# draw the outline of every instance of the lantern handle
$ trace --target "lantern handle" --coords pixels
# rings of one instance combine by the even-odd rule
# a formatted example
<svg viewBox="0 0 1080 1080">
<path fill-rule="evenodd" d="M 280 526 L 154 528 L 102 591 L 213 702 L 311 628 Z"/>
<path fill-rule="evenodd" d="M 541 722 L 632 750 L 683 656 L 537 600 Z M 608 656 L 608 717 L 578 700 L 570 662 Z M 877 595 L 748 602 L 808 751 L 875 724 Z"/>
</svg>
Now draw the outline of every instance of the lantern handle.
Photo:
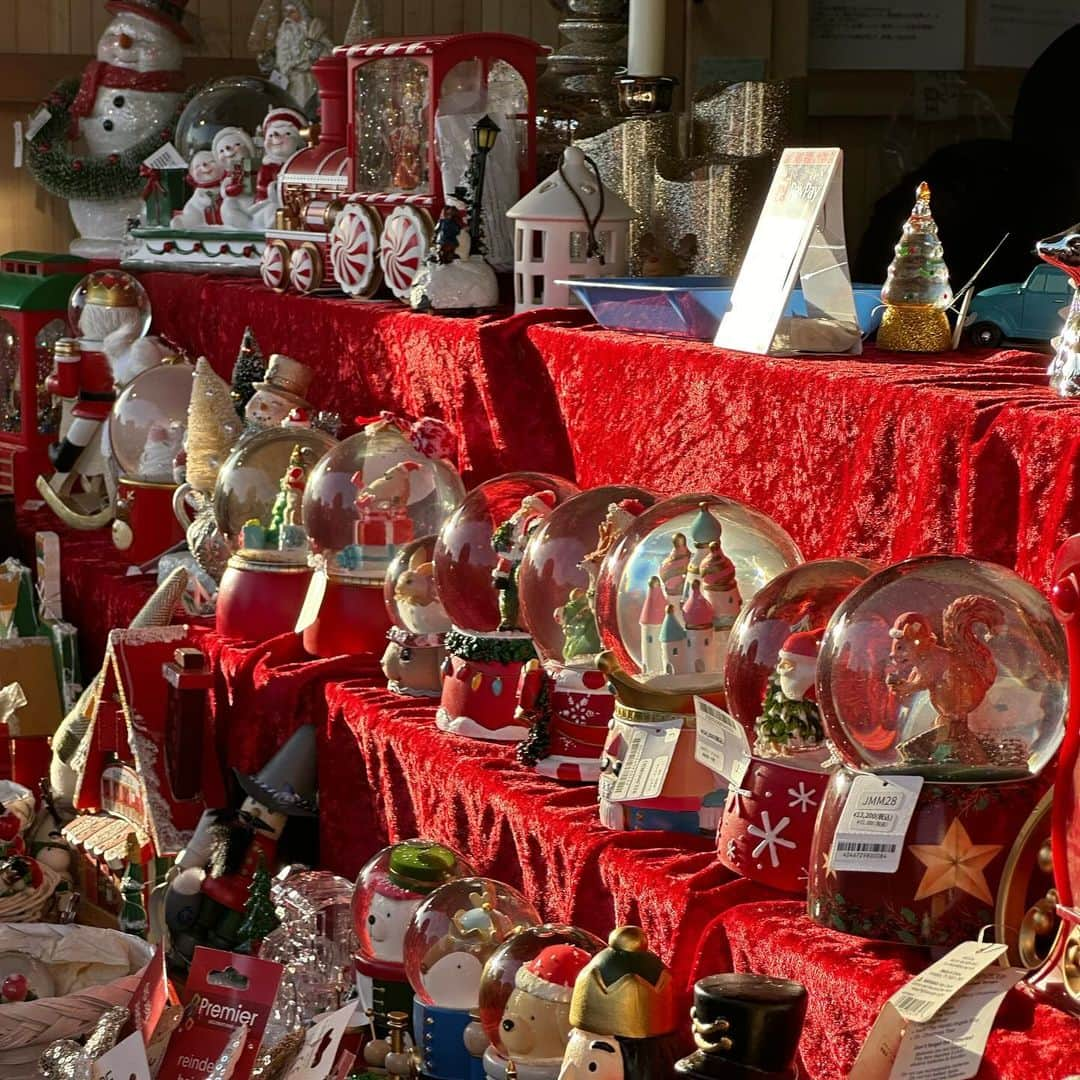
<svg viewBox="0 0 1080 1080">
<path fill-rule="evenodd" d="M 602 247 L 597 239 L 596 228 L 603 215 L 605 207 L 605 190 L 597 163 L 588 155 L 582 152 L 582 158 L 592 170 L 596 180 L 599 197 L 599 207 L 595 216 L 590 217 L 587 207 L 577 190 L 565 174 L 562 159 L 558 162 L 558 173 L 579 206 L 587 228 L 586 259 L 596 257 L 602 266 L 604 262 L 604 256 Z"/>
</svg>

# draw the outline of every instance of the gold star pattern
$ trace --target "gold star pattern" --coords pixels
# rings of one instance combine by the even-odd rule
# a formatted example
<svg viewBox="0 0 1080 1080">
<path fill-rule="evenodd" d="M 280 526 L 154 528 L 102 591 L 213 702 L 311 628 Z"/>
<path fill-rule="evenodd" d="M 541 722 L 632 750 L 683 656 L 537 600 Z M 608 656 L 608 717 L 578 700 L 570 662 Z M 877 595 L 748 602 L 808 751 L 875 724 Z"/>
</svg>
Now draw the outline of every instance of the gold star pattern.
<svg viewBox="0 0 1080 1080">
<path fill-rule="evenodd" d="M 908 849 L 926 868 L 914 900 L 920 900 L 950 889 L 959 889 L 991 905 L 994 901 L 983 871 L 1002 849 L 1004 845 L 986 844 L 973 844 L 969 835 L 958 818 L 952 822 L 940 844 L 909 845 Z"/>
</svg>

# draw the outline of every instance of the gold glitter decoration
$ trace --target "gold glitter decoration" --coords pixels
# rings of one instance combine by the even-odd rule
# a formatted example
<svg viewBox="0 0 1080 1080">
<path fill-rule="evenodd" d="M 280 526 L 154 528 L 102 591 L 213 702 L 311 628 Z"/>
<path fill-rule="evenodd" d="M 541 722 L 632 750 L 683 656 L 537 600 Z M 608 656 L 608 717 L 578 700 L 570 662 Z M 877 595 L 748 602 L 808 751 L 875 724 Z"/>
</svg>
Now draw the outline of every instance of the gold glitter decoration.
<svg viewBox="0 0 1080 1080">
<path fill-rule="evenodd" d="M 104 1012 L 82 1045 L 70 1039 L 59 1040 L 51 1044 L 42 1054 L 38 1063 L 40 1075 L 47 1080 L 92 1080 L 93 1062 L 113 1048 L 121 1031 L 130 1017 L 128 1007 L 114 1006 Z"/>
<path fill-rule="evenodd" d="M 791 90 L 788 83 L 779 81 L 751 81 L 730 84 L 717 83 L 704 87 L 695 94 L 691 116 L 691 151 L 693 155 L 709 157 L 770 155 L 777 158 L 786 143 L 790 125 Z"/>
<path fill-rule="evenodd" d="M 631 274 L 640 273 L 642 254 L 640 249 L 641 237 L 651 229 L 650 219 L 653 202 L 654 162 L 659 155 L 674 155 L 677 151 L 677 118 L 672 112 L 651 116 L 630 118 L 600 134 L 574 143 L 596 162 L 602 180 L 626 200 L 634 210 L 628 245 L 628 267 Z"/>
<path fill-rule="evenodd" d="M 878 347 L 893 351 L 931 353 L 949 351 L 952 347 L 952 333 L 946 312 L 936 309 L 932 304 L 923 306 L 886 307 L 877 336 Z"/>
<path fill-rule="evenodd" d="M 271 1048 L 263 1048 L 260 1052 L 251 1073 L 252 1080 L 281 1080 L 289 1070 L 303 1047 L 306 1033 L 303 1029 L 297 1029 L 285 1035 Z"/>
</svg>

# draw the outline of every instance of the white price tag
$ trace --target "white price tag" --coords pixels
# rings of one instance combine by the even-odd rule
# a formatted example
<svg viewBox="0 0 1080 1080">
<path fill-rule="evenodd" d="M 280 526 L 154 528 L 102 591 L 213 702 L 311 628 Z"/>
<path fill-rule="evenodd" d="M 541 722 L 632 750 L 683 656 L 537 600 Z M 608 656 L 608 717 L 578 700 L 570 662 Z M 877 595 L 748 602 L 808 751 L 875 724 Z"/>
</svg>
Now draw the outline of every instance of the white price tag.
<svg viewBox="0 0 1080 1080">
<path fill-rule="evenodd" d="M 143 161 L 144 166 L 158 170 L 186 169 L 188 164 L 171 141 L 156 150 Z"/>
<path fill-rule="evenodd" d="M 695 697 L 694 701 L 697 730 L 695 757 L 697 761 L 727 780 L 736 788 L 740 788 L 751 761 L 751 754 L 748 737 L 742 725 L 722 709 L 700 697 Z"/>
<path fill-rule="evenodd" d="M 23 164 L 23 145 L 24 141 L 23 126 L 21 121 L 16 120 L 13 124 L 14 134 L 14 153 L 13 166 L 17 169 L 21 168 Z"/>
<path fill-rule="evenodd" d="M 141 1032 L 137 1031 L 120 1042 L 94 1062 L 91 1067 L 93 1080 L 150 1080 L 151 1072 Z"/>
<path fill-rule="evenodd" d="M 285 1080 L 326 1080 L 331 1075 L 338 1050 L 346 1029 L 353 1016 L 354 1007 L 352 1003 L 340 1009 L 323 1015 L 309 1028 L 301 1051 L 285 1076 Z"/>
<path fill-rule="evenodd" d="M 834 870 L 885 873 L 895 873 L 899 867 L 905 837 L 924 781 L 922 777 L 859 774 L 854 779 L 834 836 L 829 865 Z"/>
<path fill-rule="evenodd" d="M 993 963 L 1006 953 L 1007 947 L 1003 944 L 968 941 L 960 944 L 917 976 L 890 999 L 904 1019 L 923 1022 L 929 1019 L 962 988 Z"/>
<path fill-rule="evenodd" d="M 283 73 L 276 69 L 271 72 L 268 78 L 271 83 L 282 89 L 288 89 L 288 79 Z"/>
<path fill-rule="evenodd" d="M 314 623 L 321 608 L 327 585 L 327 575 L 324 568 L 319 567 L 313 574 L 300 612 L 293 630 L 297 633 L 301 633 Z"/>
<path fill-rule="evenodd" d="M 641 801 L 658 797 L 662 791 L 682 730 L 682 719 L 659 726 L 637 725 L 624 735 L 626 749 L 618 776 L 612 786 L 607 799 L 612 802 Z"/>
<path fill-rule="evenodd" d="M 31 116 L 28 122 L 25 134 L 25 137 L 28 142 L 33 140 L 52 117 L 51 113 L 46 107 L 42 106 Z"/>
</svg>

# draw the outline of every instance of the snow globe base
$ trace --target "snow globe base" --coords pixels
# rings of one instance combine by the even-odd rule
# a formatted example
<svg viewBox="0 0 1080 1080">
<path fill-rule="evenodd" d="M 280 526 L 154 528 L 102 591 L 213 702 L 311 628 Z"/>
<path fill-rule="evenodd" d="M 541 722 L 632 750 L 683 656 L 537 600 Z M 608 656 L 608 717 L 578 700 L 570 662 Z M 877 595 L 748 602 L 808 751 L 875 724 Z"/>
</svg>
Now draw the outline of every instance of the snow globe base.
<svg viewBox="0 0 1080 1080">
<path fill-rule="evenodd" d="M 390 622 L 384 603 L 382 584 L 351 580 L 330 573 L 327 579 L 325 591 L 318 616 L 303 632 L 303 646 L 309 654 L 319 657 L 349 655 L 362 656 L 375 665 L 383 653 Z"/>
<path fill-rule="evenodd" d="M 1039 777 L 987 784 L 926 781 L 921 791 L 904 841 L 898 869 L 892 874 L 839 870 L 832 867 L 831 853 L 843 808 L 857 774 L 842 768 L 831 775 L 815 830 L 809 868 L 808 913 L 820 925 L 869 939 L 946 949 L 977 937 L 982 928 L 993 924 L 995 900 L 1018 823 L 1026 820 L 1050 782 Z"/>
<path fill-rule="evenodd" d="M 414 635 L 394 627 L 388 632 L 386 649 L 382 657 L 381 666 L 391 692 L 406 696 L 436 698 L 440 697 L 442 686 L 442 667 L 446 655 L 441 635 Z"/>
<path fill-rule="evenodd" d="M 123 244 L 120 264 L 127 269 L 144 270 L 169 270 L 189 272 L 203 271 L 226 274 L 255 276 L 259 274 L 267 237 L 263 232 L 220 227 L 193 229 L 147 226 L 136 226 L 126 233 Z"/>
<path fill-rule="evenodd" d="M 238 554 L 230 559 L 220 583 L 216 605 L 216 629 L 221 636 L 250 641 L 262 641 L 292 631 L 308 590 L 312 571 L 306 564 L 288 566 Z"/>
<path fill-rule="evenodd" d="M 421 1075 L 428 1080 L 484 1080 L 483 1060 L 469 1053 L 464 1042 L 465 1030 L 472 1021 L 469 1011 L 426 1004 L 417 997 L 413 1011 L 413 1030 L 421 1034 L 418 1040 L 422 1060 Z"/>
<path fill-rule="evenodd" d="M 118 481 L 117 516 L 112 525 L 113 542 L 129 563 L 138 565 L 157 557 L 185 538 L 172 510 L 173 495 L 176 484 L 147 481 L 121 475 Z"/>
<path fill-rule="evenodd" d="M 952 332 L 946 312 L 931 306 L 919 307 L 886 307 L 876 338 L 877 345 L 883 349 L 901 352 L 935 353 L 949 351 L 952 347 Z"/>
<path fill-rule="evenodd" d="M 108 200 L 74 199 L 69 200 L 69 208 L 73 222 L 80 236 L 70 243 L 70 253 L 86 258 L 100 260 L 116 260 L 122 256 L 128 219 L 138 217 L 142 209 L 142 201 L 138 196 L 127 199 Z"/>
</svg>

